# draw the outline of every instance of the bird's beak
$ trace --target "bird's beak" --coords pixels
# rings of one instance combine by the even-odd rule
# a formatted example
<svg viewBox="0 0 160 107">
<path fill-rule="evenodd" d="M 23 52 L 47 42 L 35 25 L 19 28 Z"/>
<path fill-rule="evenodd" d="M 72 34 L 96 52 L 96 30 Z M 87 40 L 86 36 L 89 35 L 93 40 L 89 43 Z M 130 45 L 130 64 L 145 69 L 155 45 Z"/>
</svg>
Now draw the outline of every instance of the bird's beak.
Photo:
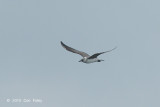
<svg viewBox="0 0 160 107">
<path fill-rule="evenodd" d="M 81 62 L 82 62 L 82 60 L 78 61 Z"/>
</svg>

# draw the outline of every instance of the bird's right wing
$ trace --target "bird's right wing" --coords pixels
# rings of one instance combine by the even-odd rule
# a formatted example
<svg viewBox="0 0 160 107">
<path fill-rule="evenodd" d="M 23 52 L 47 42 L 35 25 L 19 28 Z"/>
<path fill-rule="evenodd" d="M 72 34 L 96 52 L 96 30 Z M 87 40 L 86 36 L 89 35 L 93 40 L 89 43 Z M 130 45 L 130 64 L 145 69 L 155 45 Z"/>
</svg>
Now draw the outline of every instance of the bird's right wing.
<svg viewBox="0 0 160 107">
<path fill-rule="evenodd" d="M 91 56 L 86 53 L 72 48 L 66 45 L 61 41 L 61 45 L 67 50 L 71 52 L 76 53 L 82 56 L 83 57 L 87 57 Z"/>
<path fill-rule="evenodd" d="M 89 57 L 88 59 L 97 58 L 97 56 L 98 56 L 104 53 L 110 52 L 116 49 L 118 47 L 116 47 L 112 49 L 104 52 L 97 53 Z"/>
</svg>

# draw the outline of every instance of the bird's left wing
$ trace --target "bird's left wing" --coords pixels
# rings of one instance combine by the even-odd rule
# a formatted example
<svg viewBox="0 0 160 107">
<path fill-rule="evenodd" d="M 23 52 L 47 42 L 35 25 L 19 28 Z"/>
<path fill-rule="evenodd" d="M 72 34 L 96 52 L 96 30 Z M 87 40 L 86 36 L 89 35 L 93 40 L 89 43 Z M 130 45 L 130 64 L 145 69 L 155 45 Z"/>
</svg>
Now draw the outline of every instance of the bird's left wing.
<svg viewBox="0 0 160 107">
<path fill-rule="evenodd" d="M 77 50 L 66 45 L 61 41 L 61 45 L 67 50 L 71 52 L 76 53 L 82 56 L 83 57 L 87 57 L 91 56 L 86 53 L 78 50 Z"/>
</svg>

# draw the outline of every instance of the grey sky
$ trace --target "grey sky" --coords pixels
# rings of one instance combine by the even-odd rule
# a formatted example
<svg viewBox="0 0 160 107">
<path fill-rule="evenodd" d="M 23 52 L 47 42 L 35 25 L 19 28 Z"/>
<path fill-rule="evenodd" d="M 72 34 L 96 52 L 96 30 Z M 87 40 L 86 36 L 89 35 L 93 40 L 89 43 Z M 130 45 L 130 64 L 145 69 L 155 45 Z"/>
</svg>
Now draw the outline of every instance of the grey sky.
<svg viewBox="0 0 160 107">
<path fill-rule="evenodd" d="M 80 107 L 160 107 L 160 87 L 159 83 L 160 79 L 160 69 L 159 65 L 160 61 L 160 41 L 160 11 L 159 0 L 78 0 L 0 0 L 0 88 L 0 106 L 7 107 Z M 86 64 L 77 62 L 81 59 L 81 56 L 68 52 L 61 47 L 60 41 L 62 41 L 68 45 L 88 53 L 91 54 L 98 52 L 105 51 L 117 46 L 118 48 L 112 52 L 98 56 L 106 61 L 100 63 Z M 15 99 L 29 99 L 38 98 L 43 100 L 43 104 L 27 103 L 7 103 L 6 98 Z"/>
</svg>

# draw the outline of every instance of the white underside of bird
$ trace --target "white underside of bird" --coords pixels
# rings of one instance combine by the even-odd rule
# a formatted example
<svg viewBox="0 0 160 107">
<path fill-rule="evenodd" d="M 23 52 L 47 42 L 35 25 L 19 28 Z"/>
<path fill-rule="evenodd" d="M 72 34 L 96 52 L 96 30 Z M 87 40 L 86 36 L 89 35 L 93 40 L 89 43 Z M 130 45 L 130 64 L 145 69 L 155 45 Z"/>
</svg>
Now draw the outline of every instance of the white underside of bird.
<svg viewBox="0 0 160 107">
<path fill-rule="evenodd" d="M 98 62 L 104 61 L 105 60 L 101 60 L 97 58 L 87 59 L 89 58 L 85 57 L 84 58 L 79 61 L 79 62 L 83 62 L 89 64 L 89 63 Z"/>
<path fill-rule="evenodd" d="M 96 58 L 92 59 L 87 59 L 84 61 L 82 62 L 86 63 L 90 63 L 97 62 L 100 60 Z"/>
</svg>

